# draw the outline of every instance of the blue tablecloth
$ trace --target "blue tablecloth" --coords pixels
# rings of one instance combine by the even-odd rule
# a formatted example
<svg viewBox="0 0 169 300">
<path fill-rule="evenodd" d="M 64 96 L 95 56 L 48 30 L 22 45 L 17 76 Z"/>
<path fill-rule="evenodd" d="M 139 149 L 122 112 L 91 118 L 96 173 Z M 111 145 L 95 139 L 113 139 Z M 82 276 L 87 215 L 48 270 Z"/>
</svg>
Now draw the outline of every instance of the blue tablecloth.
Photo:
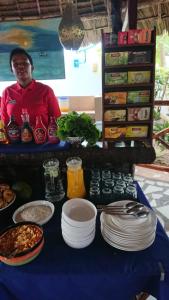
<svg viewBox="0 0 169 300">
<path fill-rule="evenodd" d="M 5 145 L 1 144 L 0 147 L 0 153 L 4 153 L 8 154 L 9 153 L 14 154 L 25 153 L 29 153 L 46 152 L 55 151 L 66 150 L 70 148 L 70 143 L 62 141 L 61 140 L 58 144 L 54 144 L 48 143 L 38 145 L 36 144 L 9 144 Z"/>
<path fill-rule="evenodd" d="M 146 291 L 153 295 L 159 300 L 169 300 L 169 240 L 161 225 L 158 222 L 156 238 L 152 246 L 142 251 L 136 252 L 126 252 L 115 249 L 106 243 L 103 239 L 100 232 L 99 215 L 98 217 L 97 232 L 94 242 L 86 248 L 77 250 L 69 247 L 65 244 L 62 238 L 60 224 L 60 208 L 56 206 L 56 212 L 52 219 L 44 226 L 45 240 L 45 245 L 40 255 L 32 262 L 26 265 L 18 267 L 11 267 L 1 263 L 0 266 L 0 300 L 62 300 L 74 300 L 78 299 L 83 300 L 92 300 L 90 299 L 105 300 L 109 299 L 118 300 L 132 300 L 136 294 L 142 291 Z M 147 201 L 140 187 L 138 185 L 138 197 L 140 201 L 147 205 Z"/>
</svg>

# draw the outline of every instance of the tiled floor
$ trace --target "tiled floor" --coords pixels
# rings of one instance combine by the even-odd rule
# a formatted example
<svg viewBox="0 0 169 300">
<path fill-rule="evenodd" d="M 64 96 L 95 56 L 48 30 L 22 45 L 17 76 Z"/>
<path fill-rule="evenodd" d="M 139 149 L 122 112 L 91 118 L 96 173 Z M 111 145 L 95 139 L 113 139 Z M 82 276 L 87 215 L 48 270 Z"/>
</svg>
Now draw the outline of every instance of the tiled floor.
<svg viewBox="0 0 169 300">
<path fill-rule="evenodd" d="M 153 169 L 145 168 L 136 165 L 135 170 L 135 178 L 139 183 L 140 185 L 151 205 L 155 211 L 158 218 L 169 236 L 169 172 L 158 171 Z M 150 296 L 146 299 L 149 300 L 156 300 L 154 297 Z"/>
<path fill-rule="evenodd" d="M 135 170 L 135 178 L 139 183 L 145 194 L 151 205 L 156 212 L 157 216 L 164 227 L 164 228 L 169 236 L 169 172 L 158 171 L 153 169 L 145 168 L 136 165 Z"/>
</svg>

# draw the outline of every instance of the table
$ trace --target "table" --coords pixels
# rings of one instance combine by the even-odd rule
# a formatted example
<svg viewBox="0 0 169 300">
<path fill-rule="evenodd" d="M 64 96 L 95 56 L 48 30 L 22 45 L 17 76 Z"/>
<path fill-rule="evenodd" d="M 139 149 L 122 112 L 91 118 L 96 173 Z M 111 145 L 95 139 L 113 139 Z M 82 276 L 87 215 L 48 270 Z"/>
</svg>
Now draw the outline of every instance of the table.
<svg viewBox="0 0 169 300">
<path fill-rule="evenodd" d="M 0 300 L 62 300 L 74 300 L 78 299 L 83 300 L 88 300 L 92 299 L 103 300 L 111 299 L 116 300 L 133 300 L 135 295 L 142 291 L 148 292 L 154 296 L 159 300 L 165 300 L 169 299 L 169 240 L 160 223 L 158 222 L 156 238 L 152 246 L 142 251 L 136 252 L 126 252 L 115 249 L 106 243 L 101 236 L 99 225 L 99 217 L 98 215 L 97 232 L 94 242 L 86 248 L 82 249 L 72 249 L 65 244 L 62 238 L 60 224 L 60 213 L 62 202 L 59 207 L 56 206 L 55 214 L 48 224 L 44 225 L 45 245 L 39 256 L 32 263 L 18 267 L 10 267 L 0 262 Z M 147 205 L 149 205 L 140 187 L 138 185 L 138 197 L 141 202 Z"/>
</svg>

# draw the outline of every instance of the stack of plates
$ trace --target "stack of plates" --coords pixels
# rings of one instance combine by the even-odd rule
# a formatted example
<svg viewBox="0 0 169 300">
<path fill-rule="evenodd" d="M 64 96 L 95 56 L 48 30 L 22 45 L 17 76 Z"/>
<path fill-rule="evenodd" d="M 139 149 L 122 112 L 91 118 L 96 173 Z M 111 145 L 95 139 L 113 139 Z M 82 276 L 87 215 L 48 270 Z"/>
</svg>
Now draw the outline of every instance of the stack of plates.
<svg viewBox="0 0 169 300">
<path fill-rule="evenodd" d="M 63 205 L 62 212 L 61 223 L 62 235 L 64 240 L 66 244 L 73 248 L 77 248 L 78 249 L 83 248 L 91 244 L 94 239 L 95 235 L 95 228 L 97 211 L 94 205 L 89 201 L 85 199 L 80 199 L 76 198 L 78 199 L 73 199 L 69 200 Z"/>
<path fill-rule="evenodd" d="M 154 241 L 156 233 L 157 218 L 154 212 L 146 206 L 147 211 L 148 209 L 150 214 L 143 218 L 134 216 L 129 214 L 121 215 L 120 214 L 112 215 L 107 214 L 104 212 L 102 212 L 100 217 L 101 223 L 101 232 L 104 239 L 107 243 L 116 248 L 126 251 L 137 251 L 145 249 L 151 245 Z M 131 201 L 125 200 L 115 202 L 108 205 L 115 206 L 124 206 Z"/>
</svg>

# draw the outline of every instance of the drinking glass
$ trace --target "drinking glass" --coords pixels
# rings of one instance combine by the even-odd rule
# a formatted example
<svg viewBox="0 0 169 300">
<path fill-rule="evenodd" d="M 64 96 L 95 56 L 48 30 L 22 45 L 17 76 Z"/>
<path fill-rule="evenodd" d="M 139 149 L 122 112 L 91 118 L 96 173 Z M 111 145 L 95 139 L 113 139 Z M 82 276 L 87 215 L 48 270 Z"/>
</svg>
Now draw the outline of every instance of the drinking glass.
<svg viewBox="0 0 169 300">
<path fill-rule="evenodd" d="M 60 201 L 64 198 L 65 194 L 64 188 L 63 187 L 62 180 L 60 176 L 59 167 L 59 161 L 56 159 L 52 159 L 44 161 L 43 166 L 44 170 L 45 186 L 45 199 L 49 201 L 54 202 Z"/>
</svg>

